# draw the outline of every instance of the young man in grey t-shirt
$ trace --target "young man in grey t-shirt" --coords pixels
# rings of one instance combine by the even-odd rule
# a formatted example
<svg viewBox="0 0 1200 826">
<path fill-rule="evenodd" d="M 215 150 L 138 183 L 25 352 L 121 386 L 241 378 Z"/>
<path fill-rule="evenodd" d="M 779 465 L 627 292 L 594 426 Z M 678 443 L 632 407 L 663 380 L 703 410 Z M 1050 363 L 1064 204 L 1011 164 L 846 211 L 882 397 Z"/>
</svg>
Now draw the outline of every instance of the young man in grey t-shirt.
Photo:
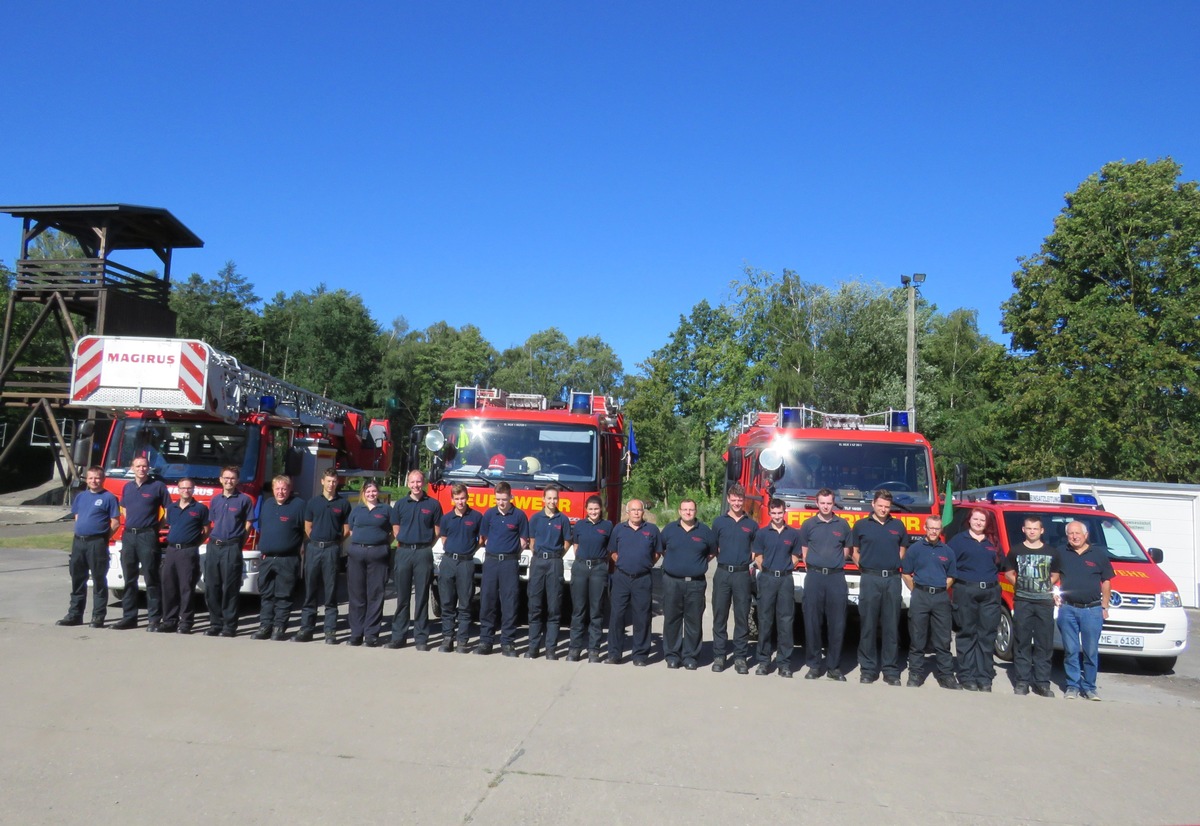
<svg viewBox="0 0 1200 826">
<path fill-rule="evenodd" d="M 1059 583 L 1059 560 L 1056 552 L 1041 540 L 1044 530 L 1040 516 L 1026 516 L 1023 524 L 1024 542 L 1011 549 L 1004 562 L 1004 574 L 1008 582 L 1014 586 L 1014 692 L 1019 695 L 1027 695 L 1031 687 L 1034 693 L 1044 697 L 1053 697 L 1054 693 L 1050 686 L 1050 677 L 1054 627 L 1053 587 Z"/>
</svg>

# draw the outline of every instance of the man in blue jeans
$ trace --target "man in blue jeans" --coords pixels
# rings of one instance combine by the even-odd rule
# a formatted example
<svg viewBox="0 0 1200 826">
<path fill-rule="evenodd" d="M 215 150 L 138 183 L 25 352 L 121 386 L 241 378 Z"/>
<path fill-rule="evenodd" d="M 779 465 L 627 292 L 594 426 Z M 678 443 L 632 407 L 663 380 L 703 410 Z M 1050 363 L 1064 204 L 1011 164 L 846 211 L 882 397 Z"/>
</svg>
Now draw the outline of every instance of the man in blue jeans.
<svg viewBox="0 0 1200 826">
<path fill-rule="evenodd" d="M 1054 598 L 1059 610 L 1057 622 L 1064 649 L 1064 667 L 1066 674 L 1065 699 L 1101 700 L 1096 688 L 1098 666 L 1098 646 L 1104 620 L 1108 618 L 1108 609 L 1114 572 L 1106 550 L 1088 545 L 1088 529 L 1082 522 L 1073 521 L 1066 528 L 1067 546 L 1059 556 L 1061 593 Z"/>
</svg>

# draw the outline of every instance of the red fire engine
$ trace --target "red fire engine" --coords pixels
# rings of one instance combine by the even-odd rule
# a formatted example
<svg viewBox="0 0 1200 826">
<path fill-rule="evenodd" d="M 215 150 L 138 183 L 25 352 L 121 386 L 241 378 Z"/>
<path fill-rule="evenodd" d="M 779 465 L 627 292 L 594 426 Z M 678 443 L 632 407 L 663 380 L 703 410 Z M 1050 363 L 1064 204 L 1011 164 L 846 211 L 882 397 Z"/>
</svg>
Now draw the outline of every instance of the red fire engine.
<svg viewBox="0 0 1200 826">
<path fill-rule="evenodd" d="M 796 527 L 816 513 L 816 494 L 824 487 L 834 491 L 836 512 L 852 525 L 859 519 L 870 516 L 873 491 L 883 488 L 894 493 L 892 514 L 904 522 L 909 535 L 923 535 L 925 518 L 940 511 L 930 442 L 909 428 L 914 417 L 911 411 L 888 410 L 871 414 L 831 414 L 807 406 L 781 407 L 778 412 L 756 412 L 745 415 L 727 451 L 727 484 L 740 483 L 746 488 L 746 510 L 763 526 L 769 522 L 767 503 L 772 496 L 786 502 L 788 524 Z M 857 569 L 850 563 L 848 581 L 850 602 L 857 604 L 859 589 Z M 793 576 L 797 602 L 802 600 L 805 573 L 802 564 Z"/>
<path fill-rule="evenodd" d="M 131 474 L 132 459 L 140 456 L 148 459 L 153 477 L 161 479 L 175 495 L 178 481 L 188 477 L 196 483 L 195 497 L 206 504 L 220 491 L 219 474 L 224 465 L 240 467 L 240 489 L 255 499 L 270 490 L 270 480 L 281 473 L 292 477 L 297 495 L 307 498 L 320 493 L 320 476 L 331 466 L 344 476 L 385 474 L 390 467 L 392 447 L 387 419 L 368 420 L 366 414 L 240 364 L 237 359 L 196 340 L 92 336 L 81 339 L 76 348 L 71 377 L 71 405 L 101 411 L 115 418 L 103 457 L 107 488 L 119 497 Z M 252 532 L 245 549 L 243 593 L 257 593 L 257 536 Z M 116 533 L 110 546 L 109 587 L 119 595 L 126 588 L 120 563 L 121 532 Z"/>
</svg>

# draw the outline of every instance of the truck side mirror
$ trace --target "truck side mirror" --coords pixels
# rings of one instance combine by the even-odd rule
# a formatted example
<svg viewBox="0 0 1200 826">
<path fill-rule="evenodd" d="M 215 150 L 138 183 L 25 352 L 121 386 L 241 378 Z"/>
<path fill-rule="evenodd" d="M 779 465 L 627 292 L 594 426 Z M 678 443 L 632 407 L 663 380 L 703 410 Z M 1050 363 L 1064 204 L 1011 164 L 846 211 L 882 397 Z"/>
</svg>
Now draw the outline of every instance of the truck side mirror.
<svg viewBox="0 0 1200 826">
<path fill-rule="evenodd" d="M 1162 564 L 1164 557 L 1163 550 L 1159 548 L 1149 548 L 1148 550 L 1150 558 L 1157 564 Z"/>
<path fill-rule="evenodd" d="M 957 491 L 967 490 L 968 486 L 968 465 L 964 462 L 959 462 L 954 465 L 953 480 L 953 488 Z"/>
<path fill-rule="evenodd" d="M 730 484 L 737 483 L 740 477 L 743 460 L 743 455 L 741 447 L 734 447 L 729 449 L 726 465 L 726 478 Z"/>
</svg>

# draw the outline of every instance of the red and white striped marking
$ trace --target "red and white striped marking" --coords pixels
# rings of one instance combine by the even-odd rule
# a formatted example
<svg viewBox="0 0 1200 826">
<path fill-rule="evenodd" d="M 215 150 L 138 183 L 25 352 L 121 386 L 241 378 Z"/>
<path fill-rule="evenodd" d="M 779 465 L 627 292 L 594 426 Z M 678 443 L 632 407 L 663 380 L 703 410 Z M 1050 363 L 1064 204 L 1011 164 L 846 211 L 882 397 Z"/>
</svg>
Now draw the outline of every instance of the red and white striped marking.
<svg viewBox="0 0 1200 826">
<path fill-rule="evenodd" d="M 77 355 L 75 377 L 75 388 L 71 400 L 77 402 L 86 400 L 97 390 L 100 384 L 104 350 L 102 338 L 96 337 L 86 337 L 80 341 Z"/>
<path fill-rule="evenodd" d="M 178 387 L 191 403 L 198 406 L 202 404 L 204 387 L 205 374 L 207 363 L 207 349 L 202 343 L 195 341 L 184 341 L 181 350 Z"/>
</svg>

